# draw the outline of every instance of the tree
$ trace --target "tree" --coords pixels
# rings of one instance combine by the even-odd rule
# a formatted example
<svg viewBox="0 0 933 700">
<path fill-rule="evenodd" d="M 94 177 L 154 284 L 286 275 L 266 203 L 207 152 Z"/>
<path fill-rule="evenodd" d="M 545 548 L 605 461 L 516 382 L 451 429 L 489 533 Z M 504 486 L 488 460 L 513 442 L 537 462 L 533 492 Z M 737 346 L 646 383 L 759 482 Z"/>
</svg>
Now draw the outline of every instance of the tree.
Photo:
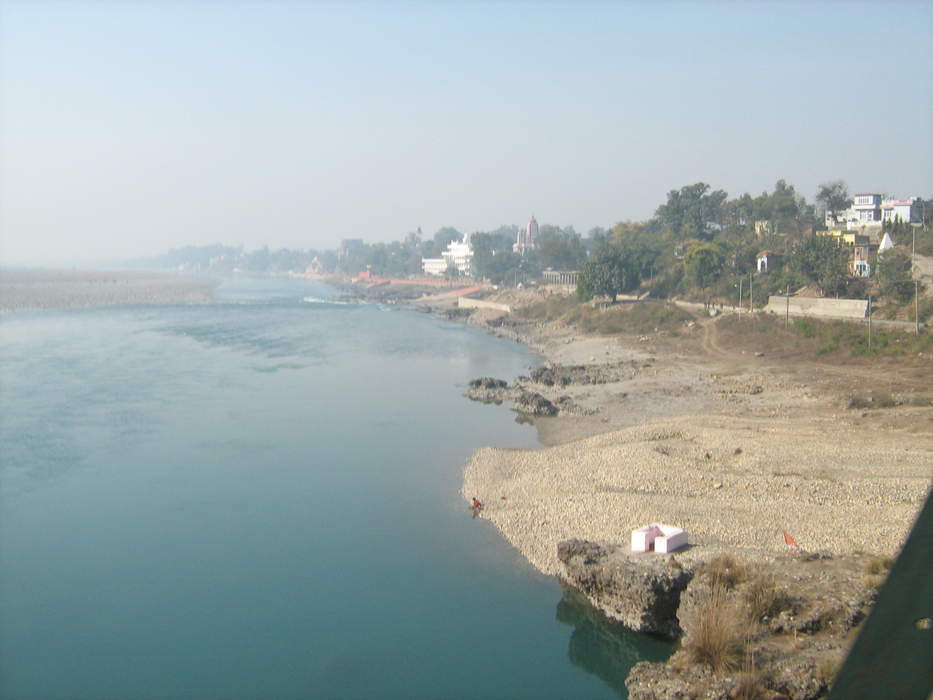
<svg viewBox="0 0 933 700">
<path fill-rule="evenodd" d="M 772 223 L 772 229 L 786 234 L 792 223 L 796 233 L 800 234 L 798 218 L 800 211 L 799 200 L 793 185 L 788 185 L 785 180 L 781 179 L 776 182 L 774 191 L 770 196 L 771 213 L 769 218 Z"/>
<path fill-rule="evenodd" d="M 727 197 L 726 191 L 720 190 L 709 192 L 710 185 L 701 182 L 668 192 L 667 203 L 657 208 L 656 217 L 677 235 L 683 238 L 693 237 L 702 238 L 711 238 L 710 224 L 721 222 L 721 208 Z"/>
<path fill-rule="evenodd" d="M 722 273 L 724 261 L 724 256 L 720 247 L 709 243 L 704 243 L 694 246 L 689 250 L 684 259 L 685 271 L 688 282 L 700 288 L 707 288 L 713 285 L 719 278 Z"/>
<path fill-rule="evenodd" d="M 826 212 L 832 215 L 834 221 L 838 213 L 843 212 L 849 208 L 853 201 L 849 196 L 848 190 L 845 181 L 837 180 L 821 184 L 815 200 L 823 205 Z"/>
<path fill-rule="evenodd" d="M 834 237 L 826 235 L 813 235 L 801 242 L 790 257 L 789 264 L 790 269 L 808 281 L 816 283 L 824 294 L 837 294 L 844 291 L 848 277 L 848 263 L 849 253 Z"/>
<path fill-rule="evenodd" d="M 880 253 L 877 260 L 876 275 L 879 285 L 881 294 L 894 300 L 898 303 L 906 303 L 914 296 L 914 284 L 911 278 L 912 263 L 908 251 L 898 248 L 893 248 Z"/>
<path fill-rule="evenodd" d="M 595 296 L 609 296 L 614 302 L 618 294 L 630 291 L 636 288 L 640 281 L 637 269 L 632 258 L 627 251 L 615 245 L 604 245 L 585 262 L 580 272 L 577 291 L 579 296 L 584 299 L 589 299 Z"/>
<path fill-rule="evenodd" d="M 537 256 L 539 264 L 544 268 L 549 268 L 563 270 L 576 270 L 587 255 L 581 237 L 573 231 L 564 231 L 557 227 L 545 224 L 540 227 L 537 242 Z"/>
</svg>

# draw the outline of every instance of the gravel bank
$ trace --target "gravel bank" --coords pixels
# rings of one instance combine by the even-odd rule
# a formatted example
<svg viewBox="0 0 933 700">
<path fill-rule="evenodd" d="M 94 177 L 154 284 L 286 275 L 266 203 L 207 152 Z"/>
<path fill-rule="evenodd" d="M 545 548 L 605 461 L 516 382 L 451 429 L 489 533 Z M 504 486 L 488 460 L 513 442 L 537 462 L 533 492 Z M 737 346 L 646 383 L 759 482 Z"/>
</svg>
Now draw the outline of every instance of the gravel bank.
<svg viewBox="0 0 933 700">
<path fill-rule="evenodd" d="M 143 272 L 104 272 L 65 270 L 2 270 L 0 274 L 0 310 L 9 311 L 50 308 L 73 308 L 135 304 L 186 303 L 206 303 L 212 300 L 215 281 L 201 278 L 179 277 L 173 275 Z"/>
<path fill-rule="evenodd" d="M 891 431 L 871 434 L 850 432 L 831 418 L 798 420 L 707 415 L 693 415 L 656 421 L 541 450 L 482 449 L 474 455 L 464 472 L 463 497 L 478 497 L 485 505 L 482 513 L 542 572 L 555 575 L 562 570 L 556 555 L 558 541 L 575 537 L 598 541 L 627 542 L 631 529 L 657 520 L 687 528 L 698 553 L 705 548 L 745 548 L 762 551 L 787 551 L 781 531 L 788 530 L 805 550 L 860 551 L 893 554 L 899 549 L 927 492 L 933 472 L 933 443 L 928 436 L 906 435 Z"/>
</svg>

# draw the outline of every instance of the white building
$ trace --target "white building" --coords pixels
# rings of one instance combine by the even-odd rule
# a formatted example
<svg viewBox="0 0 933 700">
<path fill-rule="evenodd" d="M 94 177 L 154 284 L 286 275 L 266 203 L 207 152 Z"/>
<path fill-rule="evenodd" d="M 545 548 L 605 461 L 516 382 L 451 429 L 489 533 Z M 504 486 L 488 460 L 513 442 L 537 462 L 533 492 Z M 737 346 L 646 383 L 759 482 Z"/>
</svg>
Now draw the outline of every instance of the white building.
<svg viewBox="0 0 933 700">
<path fill-rule="evenodd" d="M 881 209 L 883 222 L 891 222 L 900 221 L 906 223 L 917 223 L 922 221 L 923 211 L 923 201 L 918 197 L 904 199 L 890 199 L 883 201 Z"/>
<path fill-rule="evenodd" d="M 886 199 L 880 193 L 860 193 L 853 196 L 853 204 L 847 211 L 839 213 L 834 217 L 830 212 L 826 213 L 825 222 L 828 228 L 835 228 L 844 224 L 847 230 L 859 230 L 865 228 L 880 228 L 883 222 L 893 222 L 897 220 L 907 223 L 919 222 L 922 217 L 922 200 L 916 197 L 905 199 L 890 198 Z"/>
<path fill-rule="evenodd" d="M 448 268 L 446 259 L 442 257 L 440 258 L 422 258 L 422 267 L 424 275 L 437 276 L 444 276 L 446 273 Z"/>
<path fill-rule="evenodd" d="M 450 267 L 455 267 L 460 275 L 468 277 L 472 275 L 472 259 L 474 254 L 467 239 L 461 241 L 450 241 L 447 250 L 442 252 L 440 258 L 422 258 L 422 268 L 425 275 L 444 276 Z"/>
</svg>

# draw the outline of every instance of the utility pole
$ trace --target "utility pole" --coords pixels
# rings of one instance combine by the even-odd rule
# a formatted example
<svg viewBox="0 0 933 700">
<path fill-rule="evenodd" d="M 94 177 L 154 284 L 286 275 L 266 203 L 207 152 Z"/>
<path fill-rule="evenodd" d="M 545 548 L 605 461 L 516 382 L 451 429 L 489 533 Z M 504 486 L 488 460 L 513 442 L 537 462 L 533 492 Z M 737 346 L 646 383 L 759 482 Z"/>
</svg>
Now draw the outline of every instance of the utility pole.
<svg viewBox="0 0 933 700">
<path fill-rule="evenodd" d="M 915 316 L 916 332 L 919 336 L 920 331 L 919 312 L 919 280 L 915 280 Z"/>
<path fill-rule="evenodd" d="M 868 297 L 868 346 L 870 352 L 872 343 L 872 299 L 870 294 Z"/>
<path fill-rule="evenodd" d="M 789 285 L 787 285 L 785 297 L 786 302 L 785 315 L 785 330 L 787 329 L 789 322 Z"/>
<path fill-rule="evenodd" d="M 750 279 L 750 283 L 749 304 L 749 312 L 751 313 L 753 310 L 753 273 L 751 272 L 749 273 Z"/>
<path fill-rule="evenodd" d="M 742 307 L 743 287 L 744 277 L 739 279 L 739 294 L 738 307 L 740 311 Z"/>
</svg>

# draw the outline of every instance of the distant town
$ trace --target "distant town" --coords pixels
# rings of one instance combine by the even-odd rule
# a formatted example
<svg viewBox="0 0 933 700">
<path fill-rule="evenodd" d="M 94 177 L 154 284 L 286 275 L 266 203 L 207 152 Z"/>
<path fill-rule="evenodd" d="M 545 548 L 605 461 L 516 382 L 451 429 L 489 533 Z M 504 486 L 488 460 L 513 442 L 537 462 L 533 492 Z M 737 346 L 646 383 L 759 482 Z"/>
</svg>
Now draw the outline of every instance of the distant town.
<svg viewBox="0 0 933 700">
<path fill-rule="evenodd" d="M 523 225 L 504 225 L 492 231 L 467 233 L 445 226 L 427 237 L 419 227 L 395 242 L 368 242 L 363 237 L 345 239 L 333 250 L 260 249 L 251 251 L 223 245 L 179 248 L 142 264 L 196 273 L 254 273 L 305 276 L 339 275 L 347 278 L 420 282 L 440 281 L 508 286 L 555 284 L 575 287 L 582 299 L 636 292 L 660 299 L 677 298 L 715 304 L 765 306 L 772 294 L 857 299 L 873 297 L 889 317 L 907 316 L 907 305 L 924 321 L 933 314 L 926 257 L 933 254 L 933 200 L 915 196 L 892 196 L 876 192 L 850 192 L 843 180 L 824 183 L 812 203 L 782 179 L 769 192 L 732 198 L 702 182 L 671 190 L 649 221 L 621 221 L 610 228 L 595 228 L 583 235 L 570 226 L 540 224 L 533 214 Z"/>
</svg>

